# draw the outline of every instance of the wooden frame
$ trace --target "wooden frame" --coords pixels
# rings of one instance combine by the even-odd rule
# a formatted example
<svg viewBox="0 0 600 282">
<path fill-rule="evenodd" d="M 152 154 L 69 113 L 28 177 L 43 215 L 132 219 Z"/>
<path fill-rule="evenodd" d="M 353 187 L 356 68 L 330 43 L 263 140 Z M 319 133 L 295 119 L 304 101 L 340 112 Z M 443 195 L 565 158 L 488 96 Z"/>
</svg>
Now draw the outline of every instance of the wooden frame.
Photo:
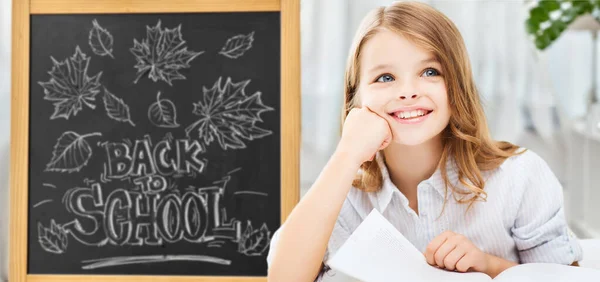
<svg viewBox="0 0 600 282">
<path fill-rule="evenodd" d="M 12 51 L 11 142 L 10 204 L 11 208 L 10 233 L 10 254 L 9 281 L 14 282 L 61 281 L 84 281 L 88 282 L 103 281 L 266 281 L 266 277 L 198 276 L 140 276 L 66 275 L 31 275 L 27 273 L 28 235 L 28 168 L 30 73 L 30 14 L 97 13 L 217 12 L 246 11 L 281 11 L 281 188 L 281 222 L 283 223 L 299 199 L 300 92 L 300 36 L 299 32 L 300 12 L 299 0 L 175 0 L 168 1 L 158 0 L 93 0 L 13 0 Z"/>
</svg>

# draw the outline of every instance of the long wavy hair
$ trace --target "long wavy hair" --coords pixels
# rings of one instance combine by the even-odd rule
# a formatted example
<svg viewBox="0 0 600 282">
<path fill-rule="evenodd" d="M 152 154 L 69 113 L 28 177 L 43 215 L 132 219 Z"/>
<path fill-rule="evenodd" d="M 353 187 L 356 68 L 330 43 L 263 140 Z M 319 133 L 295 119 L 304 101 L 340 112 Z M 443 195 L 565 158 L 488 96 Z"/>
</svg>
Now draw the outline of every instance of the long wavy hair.
<svg viewBox="0 0 600 282">
<path fill-rule="evenodd" d="M 481 171 L 492 170 L 500 166 L 507 158 L 524 152 L 516 152 L 520 147 L 508 142 L 495 141 L 491 138 L 478 92 L 472 74 L 470 63 L 462 37 L 455 25 L 442 13 L 426 4 L 415 2 L 396 2 L 390 6 L 373 9 L 362 21 L 354 37 L 348 57 L 345 73 L 345 99 L 342 114 L 342 124 L 349 112 L 356 104 L 356 92 L 359 82 L 361 48 L 372 36 L 382 29 L 387 29 L 405 37 L 436 56 L 441 64 L 444 75 L 451 115 L 448 125 L 442 132 L 443 151 L 438 166 L 441 170 L 447 195 L 448 186 L 452 188 L 452 194 L 458 203 L 469 203 L 467 211 L 476 200 L 486 201 L 488 195 L 484 189 L 485 183 Z M 369 192 L 381 189 L 383 179 L 380 168 L 376 160 L 364 162 L 353 183 L 356 188 Z M 458 170 L 458 180 L 468 191 L 458 188 L 448 181 L 446 164 L 450 159 Z M 456 197 L 456 193 L 465 195 L 459 199 Z M 444 200 L 444 208 L 447 201 L 447 196 Z"/>
</svg>

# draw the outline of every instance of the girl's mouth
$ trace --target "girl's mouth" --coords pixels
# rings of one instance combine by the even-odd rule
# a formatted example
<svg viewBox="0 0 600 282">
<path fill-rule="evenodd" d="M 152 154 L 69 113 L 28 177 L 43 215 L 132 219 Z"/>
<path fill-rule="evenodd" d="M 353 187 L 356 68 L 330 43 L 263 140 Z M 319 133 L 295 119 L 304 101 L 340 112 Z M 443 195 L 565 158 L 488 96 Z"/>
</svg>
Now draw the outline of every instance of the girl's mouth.
<svg viewBox="0 0 600 282">
<path fill-rule="evenodd" d="M 406 111 L 401 111 L 390 113 L 390 117 L 391 116 L 397 121 L 402 124 L 415 124 L 420 123 L 427 119 L 429 116 L 433 111 L 434 110 L 420 109 L 416 109 L 418 110 Z"/>
</svg>

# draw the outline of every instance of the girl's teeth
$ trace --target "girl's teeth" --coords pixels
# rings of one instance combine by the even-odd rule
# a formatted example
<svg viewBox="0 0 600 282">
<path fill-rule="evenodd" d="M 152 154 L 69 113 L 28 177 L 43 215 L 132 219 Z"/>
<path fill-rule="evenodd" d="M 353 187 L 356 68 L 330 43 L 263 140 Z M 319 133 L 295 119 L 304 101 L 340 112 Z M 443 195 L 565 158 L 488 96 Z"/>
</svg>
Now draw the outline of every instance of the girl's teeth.
<svg viewBox="0 0 600 282">
<path fill-rule="evenodd" d="M 426 113 L 425 111 L 421 110 L 413 110 L 415 111 L 405 112 L 401 112 L 397 114 L 399 118 L 405 119 L 412 118 L 420 116 L 424 116 Z"/>
</svg>

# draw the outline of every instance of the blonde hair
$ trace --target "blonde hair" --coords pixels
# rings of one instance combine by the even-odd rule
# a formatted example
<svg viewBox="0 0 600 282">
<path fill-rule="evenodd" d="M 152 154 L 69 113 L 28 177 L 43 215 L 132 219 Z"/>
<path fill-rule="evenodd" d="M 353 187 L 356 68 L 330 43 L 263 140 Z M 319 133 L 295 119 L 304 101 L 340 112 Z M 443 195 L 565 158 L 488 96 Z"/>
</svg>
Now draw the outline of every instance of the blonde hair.
<svg viewBox="0 0 600 282">
<path fill-rule="evenodd" d="M 469 60 L 462 37 L 455 25 L 443 14 L 428 5 L 416 2 L 397 2 L 390 6 L 378 8 L 370 12 L 362 21 L 352 43 L 347 62 L 345 74 L 345 98 L 342 122 L 356 103 L 356 92 L 359 82 L 361 49 L 365 42 L 381 29 L 388 29 L 403 36 L 434 54 L 442 66 L 448 97 L 451 115 L 448 125 L 442 132 L 443 151 L 439 163 L 447 195 L 448 186 L 452 187 L 456 201 L 460 203 L 469 203 L 467 211 L 476 200 L 486 201 L 487 194 L 484 190 L 485 182 L 482 176 L 482 171 L 495 169 L 501 165 L 507 158 L 524 152 L 515 152 L 520 148 L 508 142 L 498 142 L 491 139 L 480 98 L 473 79 Z M 374 160 L 365 162 L 361 166 L 362 172 L 356 176 L 353 185 L 359 189 L 369 192 L 381 189 L 383 179 L 378 163 Z M 446 166 L 447 161 L 453 161 L 458 171 L 458 179 L 469 191 L 460 191 L 448 180 Z M 455 193 L 473 196 L 466 199 L 456 199 Z M 444 200 L 445 207 L 447 196 Z"/>
</svg>

